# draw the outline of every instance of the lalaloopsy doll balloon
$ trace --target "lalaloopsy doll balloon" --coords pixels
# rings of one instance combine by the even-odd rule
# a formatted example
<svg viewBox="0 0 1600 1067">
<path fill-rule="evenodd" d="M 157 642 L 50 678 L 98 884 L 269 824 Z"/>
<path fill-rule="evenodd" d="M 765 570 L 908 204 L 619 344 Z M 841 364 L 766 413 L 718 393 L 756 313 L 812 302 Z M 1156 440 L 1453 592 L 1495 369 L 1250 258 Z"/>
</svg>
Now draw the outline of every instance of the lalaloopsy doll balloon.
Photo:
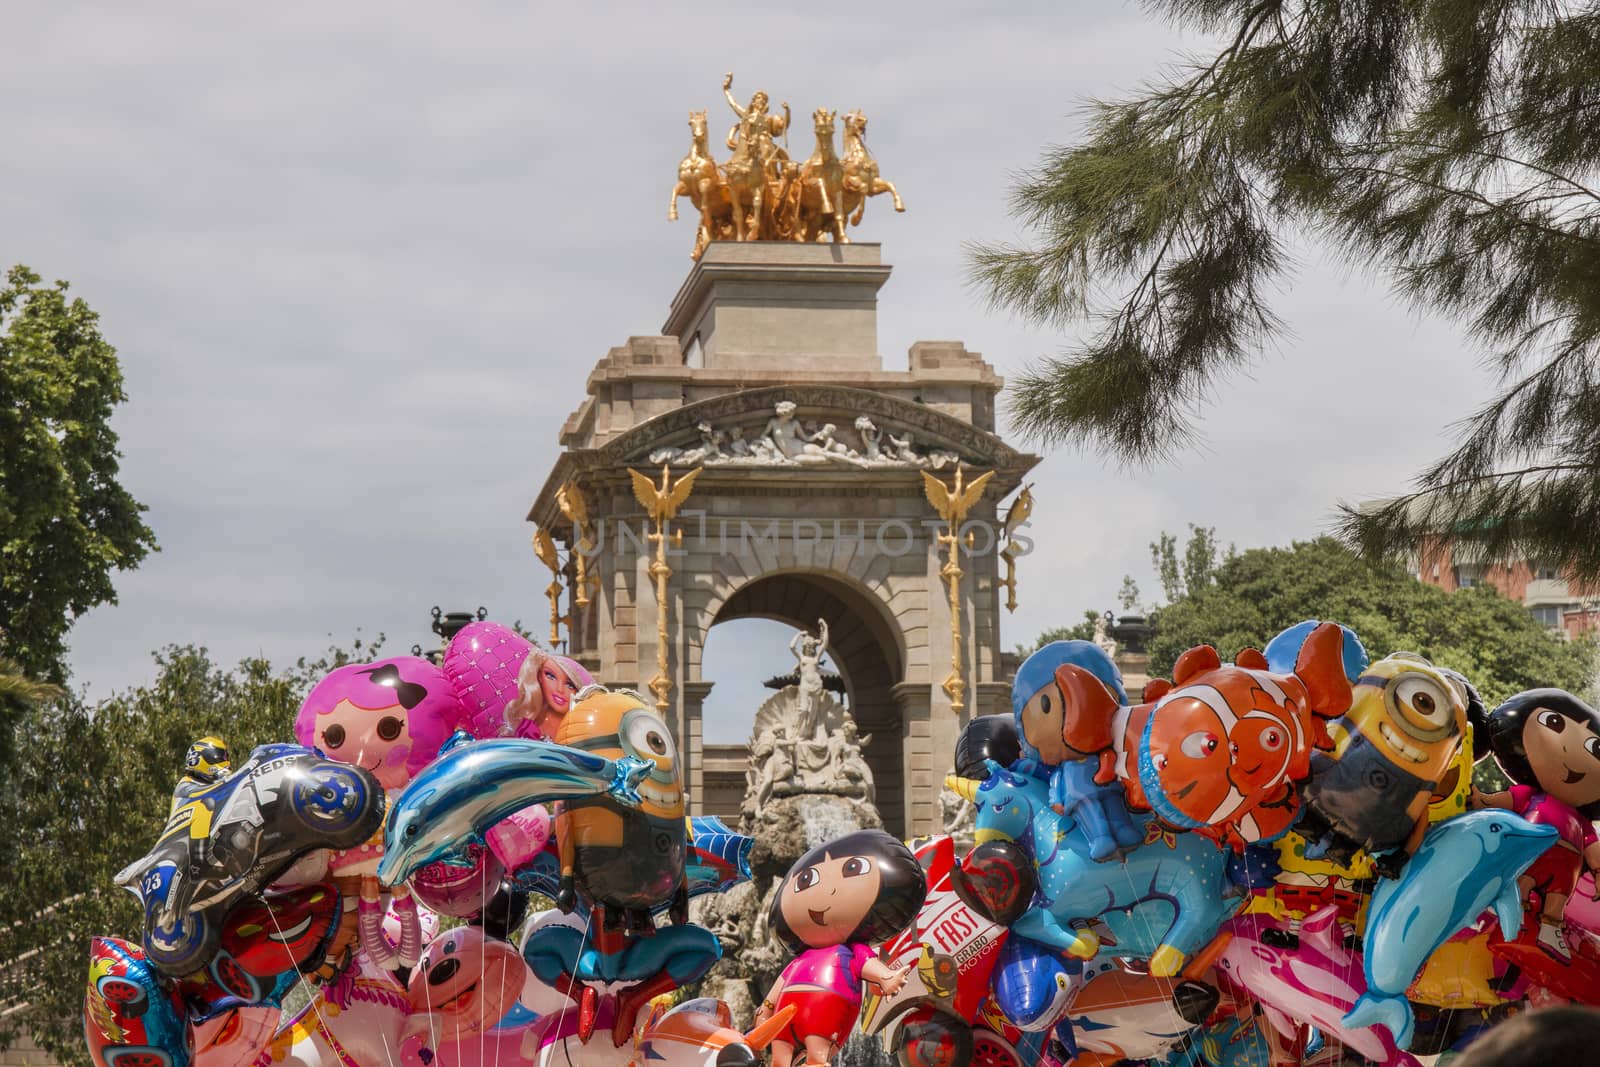
<svg viewBox="0 0 1600 1067">
<path fill-rule="evenodd" d="M 758 1025 L 790 1005 L 796 1009 L 793 1018 L 772 1043 L 772 1067 L 791 1067 L 792 1063 L 825 1064 L 850 1035 L 860 1010 L 863 980 L 874 982 L 886 997 L 894 996 L 905 982 L 908 966 L 894 970 L 877 957 L 870 944 L 894 937 L 913 922 L 926 897 L 926 876 L 909 847 L 882 830 L 862 830 L 833 840 L 804 854 L 787 873 L 769 909 L 770 930 L 797 956 L 786 966 L 756 1015 Z"/>
</svg>

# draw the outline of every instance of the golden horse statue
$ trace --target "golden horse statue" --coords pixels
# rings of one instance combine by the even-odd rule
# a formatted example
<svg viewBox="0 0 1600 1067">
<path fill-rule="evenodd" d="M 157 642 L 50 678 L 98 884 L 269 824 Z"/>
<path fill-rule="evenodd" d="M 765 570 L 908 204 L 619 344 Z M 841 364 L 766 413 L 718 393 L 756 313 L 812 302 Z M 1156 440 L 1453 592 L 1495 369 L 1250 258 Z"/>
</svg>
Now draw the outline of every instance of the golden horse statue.
<svg viewBox="0 0 1600 1067">
<path fill-rule="evenodd" d="M 864 215 L 866 198 L 887 192 L 892 196 L 895 212 L 905 212 L 905 207 L 894 184 L 880 177 L 879 166 L 864 143 L 868 119 L 860 110 L 853 110 L 844 117 L 844 213 L 850 216 L 850 225 L 859 226 Z"/>
<path fill-rule="evenodd" d="M 723 96 L 738 119 L 724 139 L 733 156 L 720 165 L 711 152 L 706 111 L 690 111 L 691 149 L 681 161 L 669 201 L 668 220 L 678 219 L 678 199 L 687 196 L 700 215 L 692 257 L 698 261 L 711 241 L 823 241 L 830 235 L 835 243 L 848 243 L 847 227 L 861 224 L 866 198 L 888 192 L 897 212 L 905 209 L 895 185 L 882 178 L 877 163 L 865 144 L 866 116 L 858 110 L 845 115 L 842 158 L 835 150 L 834 136 L 839 115 L 824 108 L 813 113 L 817 147 L 803 165 L 791 159 L 783 144 L 791 124 L 789 103 L 782 103 L 782 114 L 771 114 L 768 93 L 757 90 L 743 107 L 732 94 L 732 73 L 727 73 L 722 84 Z"/>
<path fill-rule="evenodd" d="M 834 148 L 835 121 L 838 113 L 822 108 L 813 114 L 816 146 L 811 157 L 801 166 L 793 210 L 794 219 L 791 238 L 796 241 L 818 241 L 825 233 L 832 232 L 834 243 L 849 243 L 849 238 L 845 232 L 846 215 L 844 209 L 844 167 Z"/>
<path fill-rule="evenodd" d="M 766 168 L 754 154 L 751 140 L 740 139 L 735 146 L 733 155 L 723 166 L 724 183 L 730 204 L 734 241 L 761 240 L 763 204 L 767 183 Z"/>
<path fill-rule="evenodd" d="M 732 231 L 733 213 L 728 190 L 709 148 L 707 113 L 703 110 L 690 112 L 688 122 L 692 135 L 691 149 L 679 164 L 677 181 L 671 193 L 668 218 L 674 222 L 678 217 L 677 200 L 686 195 L 700 214 L 701 220 L 691 258 L 698 260 L 711 240 L 720 238 Z"/>
</svg>

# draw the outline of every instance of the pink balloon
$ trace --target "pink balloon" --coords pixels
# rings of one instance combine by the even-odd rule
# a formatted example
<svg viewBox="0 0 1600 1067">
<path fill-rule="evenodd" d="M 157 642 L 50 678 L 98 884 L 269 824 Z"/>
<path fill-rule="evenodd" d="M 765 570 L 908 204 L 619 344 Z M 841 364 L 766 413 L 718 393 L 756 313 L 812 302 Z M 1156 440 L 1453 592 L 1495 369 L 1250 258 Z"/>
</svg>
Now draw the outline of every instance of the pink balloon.
<svg viewBox="0 0 1600 1067">
<path fill-rule="evenodd" d="M 505 724 L 505 706 L 517 697 L 517 679 L 521 664 L 535 646 L 509 628 L 493 621 L 478 621 L 467 624 L 453 639 L 443 658 L 442 667 L 466 713 L 465 728 L 478 739 L 499 736 Z"/>
<path fill-rule="evenodd" d="M 1580 879 L 1565 908 L 1565 917 L 1567 922 L 1592 934 L 1600 935 L 1600 903 L 1594 900 L 1595 884 L 1593 875 L 1585 873 Z"/>
<path fill-rule="evenodd" d="M 514 813 L 488 830 L 485 835 L 486 843 L 507 870 L 516 871 L 544 849 L 551 836 L 552 822 L 549 812 L 541 805 L 534 805 Z"/>
</svg>

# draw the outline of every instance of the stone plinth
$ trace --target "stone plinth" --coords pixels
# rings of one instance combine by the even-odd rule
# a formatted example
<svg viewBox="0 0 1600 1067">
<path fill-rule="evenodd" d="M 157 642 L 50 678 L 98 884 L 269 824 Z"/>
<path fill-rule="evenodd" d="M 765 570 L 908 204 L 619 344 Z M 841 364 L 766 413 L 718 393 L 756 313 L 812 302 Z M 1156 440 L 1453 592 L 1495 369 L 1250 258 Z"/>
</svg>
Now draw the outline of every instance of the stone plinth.
<svg viewBox="0 0 1600 1067">
<path fill-rule="evenodd" d="M 687 364 L 712 369 L 792 369 L 798 366 L 820 371 L 875 370 L 881 368 L 876 325 L 877 292 L 890 275 L 876 244 L 806 244 L 714 242 L 696 264 L 674 300 L 662 334 L 678 338 Z"/>
</svg>

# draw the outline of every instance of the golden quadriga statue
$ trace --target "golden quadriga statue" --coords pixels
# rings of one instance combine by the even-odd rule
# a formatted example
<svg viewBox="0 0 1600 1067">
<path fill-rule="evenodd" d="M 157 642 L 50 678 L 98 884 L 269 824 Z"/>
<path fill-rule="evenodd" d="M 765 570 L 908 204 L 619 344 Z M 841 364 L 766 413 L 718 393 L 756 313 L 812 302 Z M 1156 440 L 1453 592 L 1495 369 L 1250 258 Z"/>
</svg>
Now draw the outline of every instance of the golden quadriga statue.
<svg viewBox="0 0 1600 1067">
<path fill-rule="evenodd" d="M 678 219 L 678 199 L 687 196 L 701 217 L 691 258 L 699 259 L 710 240 L 766 240 L 850 242 L 845 227 L 861 224 L 867 197 L 889 192 L 897 212 L 905 209 L 895 185 L 881 177 L 877 163 L 865 145 L 867 118 L 858 110 L 845 115 L 842 158 L 835 150 L 837 112 L 819 109 L 813 113 L 815 148 L 803 163 L 793 162 L 778 138 L 788 139 L 790 107 L 784 102 L 781 116 L 769 113 L 769 95 L 759 90 L 743 108 L 732 95 L 732 73 L 724 76 L 723 94 L 737 118 L 724 141 L 732 155 L 720 166 L 711 155 L 706 111 L 690 111 L 691 149 L 680 163 L 669 206 L 669 220 Z"/>
</svg>

